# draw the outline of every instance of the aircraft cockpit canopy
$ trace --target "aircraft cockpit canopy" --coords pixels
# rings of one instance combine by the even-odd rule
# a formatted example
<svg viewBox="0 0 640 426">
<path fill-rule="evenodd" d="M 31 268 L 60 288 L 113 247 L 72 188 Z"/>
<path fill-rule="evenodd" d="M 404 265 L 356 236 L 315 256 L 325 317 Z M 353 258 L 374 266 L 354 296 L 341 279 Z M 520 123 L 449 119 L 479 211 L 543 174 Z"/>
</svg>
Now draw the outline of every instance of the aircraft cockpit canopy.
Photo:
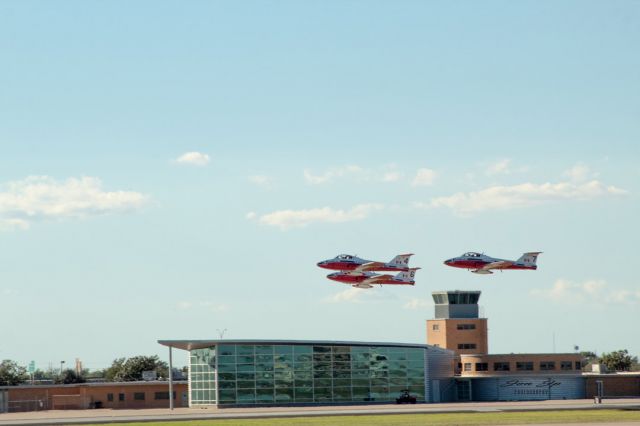
<svg viewBox="0 0 640 426">
<path fill-rule="evenodd" d="M 352 260 L 353 258 L 353 256 L 345 254 L 342 254 L 338 256 L 338 259 L 345 260 Z"/>
<path fill-rule="evenodd" d="M 480 257 L 481 255 L 479 253 L 473 252 L 468 252 L 464 254 L 463 257 Z"/>
</svg>

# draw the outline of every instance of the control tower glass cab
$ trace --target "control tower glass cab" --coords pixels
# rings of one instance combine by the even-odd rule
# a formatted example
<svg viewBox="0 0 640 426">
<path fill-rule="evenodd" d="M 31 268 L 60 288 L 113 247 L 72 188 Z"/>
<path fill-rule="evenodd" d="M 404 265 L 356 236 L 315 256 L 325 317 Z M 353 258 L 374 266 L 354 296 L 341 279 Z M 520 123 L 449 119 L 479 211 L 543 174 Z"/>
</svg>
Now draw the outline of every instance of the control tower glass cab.
<svg viewBox="0 0 640 426">
<path fill-rule="evenodd" d="M 479 310 L 478 303 L 481 293 L 480 291 L 443 291 L 439 292 L 433 292 L 432 296 L 435 303 L 435 319 L 441 319 L 464 318 L 479 318 Z"/>
<path fill-rule="evenodd" d="M 452 350 L 458 355 L 463 354 L 488 354 L 487 319 L 479 317 L 479 308 L 478 303 L 481 293 L 480 291 L 457 291 L 437 291 L 431 294 L 435 303 L 435 318 L 427 321 L 427 343 L 436 346 Z"/>
</svg>

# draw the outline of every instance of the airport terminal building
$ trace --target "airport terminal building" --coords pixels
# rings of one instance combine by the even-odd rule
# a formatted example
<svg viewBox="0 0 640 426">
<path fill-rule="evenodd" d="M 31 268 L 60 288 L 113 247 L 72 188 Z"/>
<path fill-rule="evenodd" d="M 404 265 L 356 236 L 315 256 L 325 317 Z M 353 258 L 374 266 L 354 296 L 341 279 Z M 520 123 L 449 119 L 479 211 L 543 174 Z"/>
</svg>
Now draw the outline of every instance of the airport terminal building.
<svg viewBox="0 0 640 426">
<path fill-rule="evenodd" d="M 480 291 L 444 291 L 432 293 L 435 304 L 435 318 L 427 321 L 427 344 L 415 344 L 339 341 L 237 340 L 160 340 L 159 344 L 189 352 L 189 381 L 188 406 L 241 406 L 379 403 L 393 403 L 405 391 L 416 397 L 417 402 L 484 401 L 567 399 L 585 398 L 586 393 L 585 379 L 582 373 L 582 357 L 578 353 L 506 354 L 490 354 L 488 346 L 488 320 L 479 316 Z"/>
<path fill-rule="evenodd" d="M 488 340 L 488 319 L 479 316 L 480 291 L 441 291 L 432 293 L 435 304 L 435 318 L 426 321 L 426 344 L 414 344 L 379 342 L 290 340 L 161 340 L 157 342 L 169 348 L 169 366 L 173 368 L 172 359 L 173 348 L 188 351 L 188 382 L 162 381 L 149 382 L 101 383 L 0 386 L 0 413 L 7 412 L 58 409 L 179 407 L 225 407 L 244 406 L 248 407 L 296 405 L 384 404 L 393 402 L 407 391 L 419 403 L 479 401 L 512 401 L 591 398 L 595 396 L 614 397 L 636 397 L 640 395 L 640 374 L 586 374 L 582 372 L 582 356 L 577 353 L 520 353 L 490 354 Z"/>
<path fill-rule="evenodd" d="M 507 401 L 563 399 L 580 399 L 586 397 L 585 379 L 582 375 L 582 356 L 578 353 L 533 353 L 490 354 L 488 342 L 488 319 L 480 317 L 478 303 L 481 291 L 442 291 L 432 293 L 435 305 L 435 318 L 427 321 L 427 341 L 437 347 L 448 348 L 456 353 L 455 367 L 456 401 Z"/>
<path fill-rule="evenodd" d="M 189 351 L 189 406 L 252 406 L 267 405 L 361 403 L 392 403 L 406 390 L 420 402 L 438 402 L 452 399 L 454 351 L 427 345 L 363 342 L 255 340 L 161 340 L 159 344 Z"/>
</svg>

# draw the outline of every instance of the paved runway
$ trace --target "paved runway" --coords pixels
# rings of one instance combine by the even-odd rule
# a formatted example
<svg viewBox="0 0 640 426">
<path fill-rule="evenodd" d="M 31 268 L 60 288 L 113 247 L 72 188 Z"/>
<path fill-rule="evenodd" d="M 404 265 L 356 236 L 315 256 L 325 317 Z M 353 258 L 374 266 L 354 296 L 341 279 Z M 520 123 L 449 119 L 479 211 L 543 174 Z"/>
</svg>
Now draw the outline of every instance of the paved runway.
<svg viewBox="0 0 640 426">
<path fill-rule="evenodd" d="M 101 424 L 119 422 L 134 422 L 145 421 L 260 418 L 276 418 L 318 416 L 386 414 L 431 413 L 525 411 L 550 410 L 624 408 L 640 410 L 640 398 L 636 399 L 617 399 L 603 400 L 602 404 L 596 405 L 590 400 L 533 401 L 519 402 L 456 403 L 405 405 L 358 405 L 340 406 L 233 408 L 218 409 L 214 408 L 179 408 L 172 411 L 165 409 L 119 410 L 105 409 L 83 410 L 62 410 L 20 413 L 10 413 L 0 414 L 0 426 L 17 425 L 62 425 L 85 424 Z"/>
</svg>

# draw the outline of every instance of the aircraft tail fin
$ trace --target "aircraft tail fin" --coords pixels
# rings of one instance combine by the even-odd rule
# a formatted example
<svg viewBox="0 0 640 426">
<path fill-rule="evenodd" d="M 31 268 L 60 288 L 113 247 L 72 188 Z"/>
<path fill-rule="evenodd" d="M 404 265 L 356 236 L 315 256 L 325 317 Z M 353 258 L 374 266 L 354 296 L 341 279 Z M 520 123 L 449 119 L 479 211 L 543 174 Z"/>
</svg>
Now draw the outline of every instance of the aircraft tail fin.
<svg viewBox="0 0 640 426">
<path fill-rule="evenodd" d="M 414 255 L 412 254 L 402 254 L 394 257 L 389 263 L 389 264 L 400 267 L 408 267 L 410 257 Z"/>
<path fill-rule="evenodd" d="M 525 252 L 517 261 L 518 263 L 522 263 L 526 266 L 536 266 L 536 262 L 539 254 L 543 253 L 541 252 Z"/>
<path fill-rule="evenodd" d="M 420 268 L 411 268 L 407 271 L 403 271 L 398 273 L 394 278 L 402 282 L 411 283 L 415 282 L 415 274 L 417 270 L 422 269 Z"/>
</svg>

